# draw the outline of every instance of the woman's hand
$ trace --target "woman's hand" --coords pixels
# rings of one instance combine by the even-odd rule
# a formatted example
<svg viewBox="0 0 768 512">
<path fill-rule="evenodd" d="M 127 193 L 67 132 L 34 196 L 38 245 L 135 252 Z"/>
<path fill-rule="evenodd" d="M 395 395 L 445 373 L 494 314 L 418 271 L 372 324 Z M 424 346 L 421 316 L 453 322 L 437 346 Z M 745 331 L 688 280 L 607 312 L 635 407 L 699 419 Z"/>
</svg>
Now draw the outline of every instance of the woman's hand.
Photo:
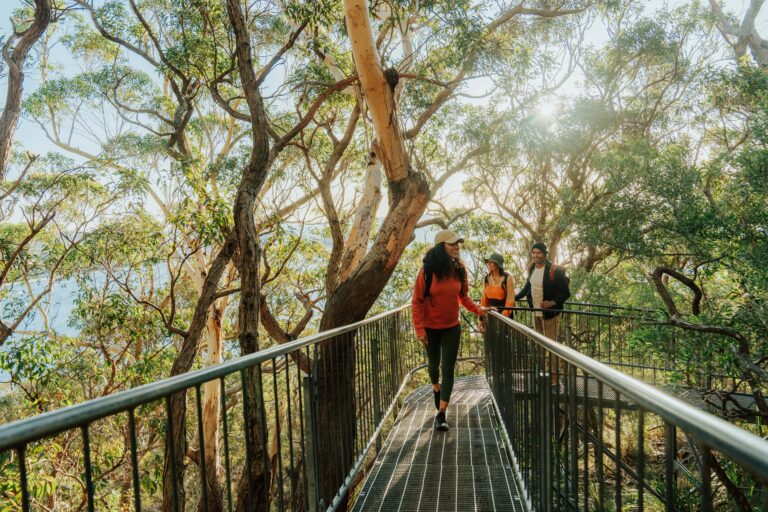
<svg viewBox="0 0 768 512">
<path fill-rule="evenodd" d="M 426 347 L 428 344 L 428 340 L 425 332 L 422 334 L 417 334 L 417 338 L 422 345 Z"/>
<path fill-rule="evenodd" d="M 487 312 L 495 309 L 496 308 L 481 306 L 479 306 L 479 311 L 478 315 L 483 316 L 485 316 Z"/>
</svg>

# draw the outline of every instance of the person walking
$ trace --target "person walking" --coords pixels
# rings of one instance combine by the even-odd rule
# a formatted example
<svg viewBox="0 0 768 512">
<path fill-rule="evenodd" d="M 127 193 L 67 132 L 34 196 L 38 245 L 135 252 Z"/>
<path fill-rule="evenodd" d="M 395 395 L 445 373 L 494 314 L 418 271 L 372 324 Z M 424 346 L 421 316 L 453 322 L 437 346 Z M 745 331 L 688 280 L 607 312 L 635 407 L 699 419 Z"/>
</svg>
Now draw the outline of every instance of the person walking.
<svg viewBox="0 0 768 512">
<path fill-rule="evenodd" d="M 541 242 L 535 242 L 531 250 L 531 258 L 532 262 L 528 270 L 528 277 L 522 290 L 516 294 L 515 299 L 526 298 L 531 308 L 538 309 L 534 313 L 534 326 L 536 331 L 556 341 L 559 322 L 564 304 L 570 296 L 570 291 L 568 281 L 562 268 L 552 263 L 547 257 L 547 246 Z"/>
<path fill-rule="evenodd" d="M 468 281 L 466 268 L 459 256 L 460 244 L 465 240 L 447 229 L 436 234 L 433 247 L 426 253 L 415 283 L 412 301 L 412 317 L 417 338 L 426 348 L 429 376 L 431 381 L 437 413 L 434 422 L 434 428 L 440 431 L 446 431 L 450 428 L 445 417 L 453 386 L 455 366 L 458 354 L 461 333 L 459 315 L 459 305 L 476 314 L 483 315 L 487 309 L 475 303 L 468 294 Z"/>
<path fill-rule="evenodd" d="M 528 269 L 528 275 L 524 288 L 514 297 L 518 300 L 526 298 L 531 308 L 536 308 L 534 315 L 534 327 L 536 331 L 553 340 L 557 341 L 561 312 L 565 303 L 571 295 L 567 278 L 562 268 L 552 263 L 547 256 L 547 246 L 541 242 L 537 242 L 532 245 L 531 254 L 532 263 Z M 553 354 L 552 361 L 552 380 L 556 381 L 555 369 L 557 365 L 556 358 Z"/>
<path fill-rule="evenodd" d="M 493 252 L 485 261 L 488 271 L 485 277 L 480 305 L 485 307 L 492 308 L 513 308 L 515 305 L 515 287 L 514 280 L 511 275 L 505 272 L 504 267 L 504 259 L 500 254 Z M 505 309 L 500 313 L 507 317 L 512 317 L 512 309 Z M 480 320 L 481 329 L 483 326 L 483 316 Z"/>
</svg>

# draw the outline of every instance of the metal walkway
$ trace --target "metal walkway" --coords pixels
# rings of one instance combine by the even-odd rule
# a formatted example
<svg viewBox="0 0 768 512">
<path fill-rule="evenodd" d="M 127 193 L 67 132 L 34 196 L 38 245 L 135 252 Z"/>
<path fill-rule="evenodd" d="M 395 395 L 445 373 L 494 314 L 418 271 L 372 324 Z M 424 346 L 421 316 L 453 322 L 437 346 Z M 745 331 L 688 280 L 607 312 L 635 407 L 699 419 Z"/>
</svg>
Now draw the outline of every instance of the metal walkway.
<svg viewBox="0 0 768 512">
<path fill-rule="evenodd" d="M 509 460 L 502 441 L 499 424 L 491 399 L 491 394 L 483 376 L 457 378 L 447 418 L 451 428 L 448 432 L 436 432 L 433 427 L 435 409 L 430 385 L 421 387 L 406 398 L 402 409 L 372 468 L 352 511 L 438 511 L 523 511 Z"/>
<path fill-rule="evenodd" d="M 233 509 L 240 489 L 256 510 L 314 510 L 330 512 L 351 503 L 354 510 L 456 512 L 534 510 L 652 510 L 768 510 L 768 441 L 620 371 L 645 373 L 648 360 L 642 355 L 600 362 L 601 352 L 590 347 L 612 346 L 609 355 L 630 353 L 616 348 L 627 340 L 632 326 L 617 326 L 626 318 L 602 314 L 605 323 L 584 354 L 494 312 L 489 313 L 483 340 L 468 339 L 461 356 L 484 364 L 473 367 L 485 375 L 458 379 L 448 417 L 451 429 L 446 433 L 433 430 L 434 406 L 430 387 L 422 387 L 401 401 L 412 375 L 423 369 L 424 353 L 413 332 L 409 307 L 404 306 L 367 319 L 212 366 L 0 426 L 0 472 L 10 484 L 1 490 L 0 503 L 24 512 L 45 508 L 103 510 L 119 496 L 121 507 L 137 511 L 199 507 L 201 497 L 211 510 Z M 218 466 L 189 463 L 186 456 L 188 439 L 203 439 L 205 384 L 213 384 L 221 393 L 219 451 L 225 473 L 215 480 Z M 143 476 L 170 466 L 163 484 L 172 488 L 152 493 L 142 486 Z M 327 410 L 339 389 L 355 400 L 354 416 Z M 274 461 L 269 474 L 253 463 L 238 479 L 233 477 L 247 459 Z M 124 461 L 129 480 L 115 477 L 107 462 L 116 456 Z M 671 368 L 658 368 L 660 373 L 682 372 L 690 362 L 670 353 Z M 55 474 L 49 462 L 67 441 L 69 455 Z M 30 485 L 54 477 L 58 485 L 44 491 Z M 728 388 L 733 378 L 704 374 Z M 374 463 L 370 452 L 380 439 L 383 444 Z M 223 497 L 205 492 L 220 484 Z M 552 386 L 552 371 L 560 373 L 558 386 Z M 693 372 L 691 382 L 699 382 L 701 372 Z M 165 435 L 157 438 L 157 424 Z M 653 382 L 663 386 L 670 378 Z M 358 480 L 364 470 L 368 480 Z"/>
</svg>

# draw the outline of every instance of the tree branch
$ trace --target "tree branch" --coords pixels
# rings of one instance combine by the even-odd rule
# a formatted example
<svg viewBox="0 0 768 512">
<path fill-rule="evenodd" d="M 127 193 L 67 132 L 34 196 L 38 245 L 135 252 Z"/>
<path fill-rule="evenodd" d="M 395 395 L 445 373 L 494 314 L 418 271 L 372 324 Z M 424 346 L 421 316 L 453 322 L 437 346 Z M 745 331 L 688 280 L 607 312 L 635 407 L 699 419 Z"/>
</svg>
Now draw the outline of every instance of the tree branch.
<svg viewBox="0 0 768 512">
<path fill-rule="evenodd" d="M 292 32 L 288 40 L 272 58 L 258 73 L 256 79 L 256 87 L 260 86 L 261 84 L 275 65 L 282 57 L 294 44 L 309 22 L 309 19 L 306 19 Z"/>
<path fill-rule="evenodd" d="M 25 238 L 21 241 L 13 252 L 4 263 L 3 269 L 0 273 L 0 286 L 4 283 L 13 264 L 23 250 L 51 220 L 55 217 L 55 213 L 50 212 L 38 223 L 30 228 L 30 231 Z"/>
<path fill-rule="evenodd" d="M 663 274 L 669 275 L 685 285 L 695 294 L 692 302 L 692 314 L 699 317 L 700 311 L 700 305 L 703 295 L 699 286 L 691 279 L 679 272 L 668 267 L 663 266 L 655 268 L 652 277 L 658 291 L 672 316 L 680 316 L 675 304 L 661 278 Z"/>
<path fill-rule="evenodd" d="M 24 76 L 23 69 L 30 50 L 40 39 L 51 22 L 52 14 L 52 6 L 49 0 L 35 0 L 34 19 L 28 28 L 20 34 L 15 31 L 8 39 L 3 47 L 3 56 L 8 66 L 8 82 L 5 102 L 0 119 L 0 182 L 4 181 L 10 156 L 17 123 L 20 115 Z M 11 45 L 18 37 L 18 42 L 11 53 L 10 49 Z"/>
<path fill-rule="evenodd" d="M 376 131 L 380 149 L 379 157 L 383 165 L 389 182 L 395 183 L 407 178 L 410 171 L 410 159 L 401 133 L 394 99 L 393 90 L 385 76 L 374 40 L 368 13 L 368 2 L 364 0 L 344 0 L 344 6 L 346 26 L 351 40 L 353 57 L 363 91 Z"/>
<path fill-rule="evenodd" d="M 319 94 L 307 112 L 297 124 L 274 144 L 269 155 L 269 160 L 271 163 L 284 148 L 299 132 L 305 128 L 314 117 L 315 114 L 322 105 L 333 93 L 344 89 L 358 80 L 357 76 L 353 75 L 328 87 L 326 90 Z"/>
</svg>

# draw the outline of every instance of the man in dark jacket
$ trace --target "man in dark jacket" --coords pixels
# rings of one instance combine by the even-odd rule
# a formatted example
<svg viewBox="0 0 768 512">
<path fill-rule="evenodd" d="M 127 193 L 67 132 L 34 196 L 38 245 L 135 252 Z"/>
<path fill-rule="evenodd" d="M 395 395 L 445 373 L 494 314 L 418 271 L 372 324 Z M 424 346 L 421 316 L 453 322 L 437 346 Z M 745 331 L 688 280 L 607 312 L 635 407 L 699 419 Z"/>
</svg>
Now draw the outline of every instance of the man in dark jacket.
<svg viewBox="0 0 768 512">
<path fill-rule="evenodd" d="M 570 296 L 569 285 L 564 272 L 559 266 L 554 265 L 547 257 L 547 246 L 541 242 L 535 242 L 532 247 L 531 253 L 532 263 L 528 270 L 528 276 L 524 288 L 515 296 L 517 300 L 527 298 L 530 307 L 540 309 L 534 312 L 535 330 L 547 337 L 556 341 L 561 314 L 559 310 L 563 309 L 564 304 Z"/>
</svg>

